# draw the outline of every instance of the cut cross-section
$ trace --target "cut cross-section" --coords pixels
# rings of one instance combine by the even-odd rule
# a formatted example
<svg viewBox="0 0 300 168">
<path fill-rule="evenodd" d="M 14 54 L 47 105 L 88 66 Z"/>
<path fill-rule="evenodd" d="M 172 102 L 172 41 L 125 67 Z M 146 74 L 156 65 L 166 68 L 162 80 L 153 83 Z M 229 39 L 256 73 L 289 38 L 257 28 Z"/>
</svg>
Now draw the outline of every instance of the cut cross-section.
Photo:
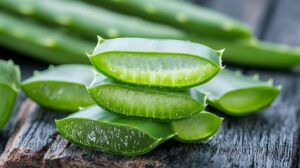
<svg viewBox="0 0 300 168">
<path fill-rule="evenodd" d="M 106 110 L 127 116 L 136 117 L 141 117 L 154 119 L 159 120 L 176 120 L 189 117 L 197 113 L 202 111 L 206 106 L 205 101 L 206 96 L 195 89 L 185 89 L 178 91 L 173 91 L 173 92 L 151 88 L 145 87 L 135 87 L 128 85 L 115 82 L 107 78 L 103 80 L 102 76 L 96 77 L 92 85 L 88 89 L 91 95 L 97 104 Z"/>
<path fill-rule="evenodd" d="M 221 64 L 221 56 L 222 52 L 213 50 L 203 45 L 186 41 L 172 40 L 144 39 L 140 38 L 116 38 L 118 39 L 107 40 L 99 39 L 99 42 L 92 55 L 89 56 L 92 63 L 99 71 L 108 76 L 117 80 L 128 83 L 140 85 L 175 88 L 188 87 L 203 83 L 209 80 L 214 76 L 222 69 Z"/>
<path fill-rule="evenodd" d="M 62 136 L 71 142 L 77 145 L 102 151 L 114 153 L 122 155 L 131 156 L 141 155 L 148 152 L 163 142 L 173 137 L 174 134 L 169 123 L 162 123 L 144 120 L 139 120 L 124 118 L 118 116 L 112 113 L 107 112 L 96 106 L 94 106 L 89 108 L 85 109 L 66 118 L 56 121 L 56 125 Z"/>
</svg>

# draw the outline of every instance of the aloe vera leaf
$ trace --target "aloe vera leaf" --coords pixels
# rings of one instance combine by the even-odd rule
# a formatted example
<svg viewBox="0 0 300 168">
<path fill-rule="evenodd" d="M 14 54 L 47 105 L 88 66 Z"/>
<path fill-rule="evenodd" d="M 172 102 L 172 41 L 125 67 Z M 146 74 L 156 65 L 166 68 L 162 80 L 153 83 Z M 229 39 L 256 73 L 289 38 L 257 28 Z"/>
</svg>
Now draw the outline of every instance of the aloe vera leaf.
<svg viewBox="0 0 300 168">
<path fill-rule="evenodd" d="M 90 94 L 98 105 L 104 109 L 108 111 L 130 117 L 140 117 L 157 120 L 162 120 L 166 121 L 171 120 L 176 120 L 189 117 L 197 113 L 202 111 L 206 105 L 205 100 L 206 96 L 194 89 L 186 89 L 178 91 L 170 91 L 154 89 L 154 88 L 132 86 L 115 82 L 110 79 L 106 78 L 101 75 L 97 75 L 91 85 L 88 89 Z"/>
<path fill-rule="evenodd" d="M 39 104 L 46 107 L 53 109 L 66 111 L 73 112 L 79 110 L 80 107 L 86 107 L 95 104 L 93 100 L 88 93 L 86 89 L 86 85 L 88 85 L 92 82 L 94 75 L 93 70 L 91 66 L 87 65 L 66 64 L 54 67 L 51 67 L 47 70 L 40 72 L 35 73 L 35 75 L 26 80 L 22 84 L 22 88 L 26 95 Z"/>
<path fill-rule="evenodd" d="M 172 138 L 178 141 L 187 143 L 203 141 L 208 139 L 214 136 L 219 129 L 222 123 L 223 119 L 223 118 L 219 117 L 216 115 L 209 112 L 204 111 L 202 112 L 197 114 L 189 118 L 181 120 L 174 121 L 171 123 L 173 130 L 176 134 L 176 136 Z"/>
<path fill-rule="evenodd" d="M 257 76 L 251 77 L 242 75 L 238 72 L 233 72 L 228 70 L 224 70 L 210 81 L 203 85 L 196 87 L 198 91 L 208 94 L 208 104 L 230 115 L 235 116 L 244 116 L 249 115 L 269 105 L 277 96 L 279 94 L 280 88 L 273 86 L 272 81 L 268 82 L 263 82 L 258 79 Z"/>
<path fill-rule="evenodd" d="M 203 45 L 186 41 L 138 38 L 120 38 L 105 40 L 99 37 L 99 41 L 92 55 L 89 55 L 90 60 L 96 69 L 107 76 L 123 82 L 140 85 L 175 88 L 189 87 L 203 83 L 209 80 L 222 70 L 221 59 L 222 51 L 215 51 Z"/>
<path fill-rule="evenodd" d="M 20 14 L 34 17 L 52 24 L 70 28 L 75 31 L 86 35 L 91 39 L 95 39 L 96 35 L 100 35 L 109 38 L 113 38 L 121 36 L 124 37 L 140 37 L 163 38 L 182 38 L 186 34 L 174 28 L 167 26 L 145 21 L 139 18 L 122 15 L 108 10 L 78 1 L 69 1 L 53 0 L 49 1 L 31 0 L 27 1 L 21 0 L 2 0 L 0 3 L 0 7 L 3 9 L 13 11 Z"/>
<path fill-rule="evenodd" d="M 14 65 L 12 61 L 8 61 L 0 60 L 0 130 L 5 125 L 9 118 L 13 109 L 19 90 L 20 76 L 20 71 L 18 66 Z"/>
<path fill-rule="evenodd" d="M 223 60 L 229 63 L 232 63 L 240 65 L 245 65 L 253 67 L 259 67 L 275 69 L 285 69 L 292 68 L 300 64 L 300 48 L 287 46 L 282 44 L 276 44 L 265 42 L 261 42 L 255 39 L 249 40 L 229 41 L 218 39 L 206 37 L 192 37 L 191 40 L 202 43 L 215 49 L 224 48 L 227 50 L 222 57 Z"/>
<path fill-rule="evenodd" d="M 227 48 L 223 58 L 226 62 L 266 68 L 277 68 L 284 69 L 291 68 L 300 63 L 300 49 L 281 45 L 261 42 L 254 40 L 233 40 L 209 37 L 204 37 L 207 35 L 196 36 L 192 36 L 177 29 L 176 30 L 169 27 L 164 27 L 163 30 L 160 29 L 161 25 L 159 24 L 142 21 L 131 16 L 123 16 L 120 14 L 108 11 L 99 7 L 94 7 L 80 2 L 68 1 L 59 1 L 55 0 L 51 1 L 43 1 L 35 0 L 31 1 L 25 0 L 0 0 L 0 8 L 4 10 L 9 10 L 27 16 L 34 16 L 40 20 L 51 22 L 52 24 L 65 27 L 74 34 L 78 33 L 87 38 L 93 40 L 97 34 L 107 38 L 120 37 L 143 37 L 175 39 L 188 40 L 202 43 L 215 49 Z M 63 46 L 69 44 L 70 48 L 74 55 L 69 54 L 60 57 L 56 56 L 65 54 L 54 54 L 50 55 L 40 54 L 46 52 L 32 52 L 36 49 L 30 49 L 27 45 L 23 47 L 18 47 L 21 45 L 13 45 L 19 42 L 24 42 L 21 39 L 12 43 L 10 39 L 4 41 L 6 46 L 34 56 L 37 58 L 54 63 L 71 63 L 75 61 L 69 57 L 86 51 L 92 44 L 79 44 L 75 45 L 69 42 L 63 43 L 58 43 Z M 11 27 L 18 28 L 22 27 L 22 23 Z M 159 34 L 150 34 L 156 29 Z M 35 37 L 34 33 L 33 35 L 27 38 Z M 75 39 L 70 42 L 79 41 Z M 57 50 L 51 50 L 52 53 Z M 134 23 L 130 22 L 134 19 Z M 43 8 L 40 8 L 40 3 Z M 27 43 L 20 43 L 24 45 Z M 146 27 L 145 29 L 140 27 Z M 2 38 L 0 38 L 0 44 Z"/>
<path fill-rule="evenodd" d="M 77 113 L 73 114 L 66 118 L 58 120 L 56 120 L 56 125 L 61 135 L 69 141 L 80 146 L 107 152 L 128 156 L 135 156 L 145 154 L 153 149 L 163 142 L 175 136 L 169 123 L 162 123 L 144 120 L 139 120 L 121 117 L 112 113 L 107 112 L 96 106 L 92 106 Z"/>
<path fill-rule="evenodd" d="M 128 14 L 135 15 L 149 20 L 166 24 L 170 25 L 183 30 L 197 34 L 201 36 L 204 35 L 215 36 L 221 38 L 228 39 L 239 38 L 247 38 L 251 37 L 251 31 L 249 27 L 245 24 L 239 21 L 220 13 L 189 3 L 190 2 L 171 0 L 173 1 L 165 0 L 109 0 L 95 1 L 89 0 L 90 2 L 98 4 L 109 9 L 121 12 Z"/>
<path fill-rule="evenodd" d="M 24 20 L 2 12 L 0 12 L 0 44 L 4 46 L 41 60 L 53 63 L 89 63 L 89 61 L 85 54 L 93 45 L 89 42 L 70 37 L 63 33 L 52 29 L 51 28 L 47 28 L 32 22 Z"/>
</svg>

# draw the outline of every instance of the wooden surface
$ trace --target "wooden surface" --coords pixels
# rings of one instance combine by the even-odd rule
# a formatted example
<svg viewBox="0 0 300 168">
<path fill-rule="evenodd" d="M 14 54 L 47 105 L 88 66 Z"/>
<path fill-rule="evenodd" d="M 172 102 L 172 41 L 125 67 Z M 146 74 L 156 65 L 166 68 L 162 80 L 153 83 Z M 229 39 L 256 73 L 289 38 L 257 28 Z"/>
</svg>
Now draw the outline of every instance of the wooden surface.
<svg viewBox="0 0 300 168">
<path fill-rule="evenodd" d="M 231 118 L 226 116 L 220 132 L 211 141 L 195 144 L 183 144 L 172 141 L 163 144 L 153 151 L 145 156 L 133 158 L 122 157 L 79 148 L 65 141 L 56 131 L 54 124 L 54 120 L 65 116 L 65 114 L 44 109 L 27 100 L 23 103 L 26 97 L 21 94 L 16 107 L 14 116 L 6 127 L 1 133 L 0 140 L 0 167 L 108 167 L 260 167 L 300 167 L 300 74 L 296 71 L 287 72 L 264 70 L 245 69 L 242 71 L 248 74 L 259 73 L 263 79 L 274 78 L 275 83 L 283 85 L 281 93 L 277 100 L 268 108 L 250 117 L 244 118 Z M 262 40 L 299 46 L 300 42 L 300 0 L 197 0 L 203 5 L 227 14 L 248 23 L 254 30 L 255 35 Z M 23 80 L 32 74 L 33 69 L 45 69 L 47 65 L 37 61 L 30 60 L 4 49 L 0 49 L 1 58 L 13 58 L 21 65 Z"/>
</svg>

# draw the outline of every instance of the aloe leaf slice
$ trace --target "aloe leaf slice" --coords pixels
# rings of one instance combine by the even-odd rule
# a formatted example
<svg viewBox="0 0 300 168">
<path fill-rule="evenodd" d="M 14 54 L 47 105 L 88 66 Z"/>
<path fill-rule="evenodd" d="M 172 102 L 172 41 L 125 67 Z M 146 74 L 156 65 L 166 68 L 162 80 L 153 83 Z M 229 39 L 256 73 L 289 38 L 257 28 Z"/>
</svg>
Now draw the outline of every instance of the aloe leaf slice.
<svg viewBox="0 0 300 168">
<path fill-rule="evenodd" d="M 221 125 L 223 118 L 219 117 L 216 115 L 209 112 L 204 111 L 202 112 L 197 114 L 189 118 L 172 122 L 171 124 L 174 132 L 176 132 L 176 137 L 175 135 L 174 139 L 181 142 L 189 143 L 192 142 L 196 142 L 209 139 L 210 138 L 216 133 Z"/>
<path fill-rule="evenodd" d="M 171 126 L 167 123 L 162 123 L 144 120 L 138 120 L 127 118 L 123 118 L 112 113 L 107 112 L 96 106 L 92 106 L 77 113 L 73 114 L 66 118 L 62 119 L 56 121 L 56 125 L 61 135 L 69 141 L 80 146 L 98 150 L 122 155 L 131 156 L 141 155 L 150 151 L 158 145 L 174 136 Z"/>
<path fill-rule="evenodd" d="M 222 69 L 221 64 L 221 59 L 222 51 L 215 51 L 203 45 L 186 41 L 174 40 L 144 39 L 146 38 L 118 38 L 109 40 L 105 40 L 99 37 L 99 41 L 92 55 L 88 55 L 95 68 L 107 76 L 120 81 L 133 84 L 152 86 L 175 88 L 188 87 L 204 83 L 212 78 Z"/>
<path fill-rule="evenodd" d="M 97 104 L 105 110 L 127 116 L 134 117 L 141 117 L 153 119 L 158 120 L 176 120 L 189 117 L 201 111 L 205 108 L 206 104 L 205 102 L 206 96 L 200 92 L 195 89 L 185 89 L 171 92 L 166 90 L 161 90 L 153 88 L 137 86 L 133 86 L 122 83 L 119 83 L 112 80 L 101 75 L 96 75 L 95 79 L 88 89 L 90 94 Z"/>
<path fill-rule="evenodd" d="M 260 81 L 257 76 L 251 77 L 245 76 L 238 72 L 233 72 L 228 70 L 224 70 L 213 79 L 207 83 L 202 85 L 195 88 L 204 93 L 208 94 L 208 104 L 230 115 L 235 116 L 245 116 L 253 113 L 269 105 L 277 96 L 279 94 L 280 88 L 274 86 L 272 81 L 266 82 Z"/>
<path fill-rule="evenodd" d="M 39 104 L 48 108 L 59 110 L 68 111 L 72 112 L 76 111 L 81 107 L 86 107 L 94 104 L 94 102 L 86 90 L 86 86 L 92 82 L 94 75 L 92 67 L 88 65 L 83 65 L 72 64 L 68 65 L 62 65 L 54 67 L 50 67 L 49 69 L 42 72 L 36 72 L 34 76 L 31 77 L 22 83 L 22 88 L 26 94 L 26 95 Z"/>
<path fill-rule="evenodd" d="M 17 95 L 19 91 L 20 76 L 20 72 L 19 67 L 15 65 L 12 61 L 8 61 L 0 60 L 0 129 L 4 127 L 10 116 L 16 101 Z"/>
</svg>

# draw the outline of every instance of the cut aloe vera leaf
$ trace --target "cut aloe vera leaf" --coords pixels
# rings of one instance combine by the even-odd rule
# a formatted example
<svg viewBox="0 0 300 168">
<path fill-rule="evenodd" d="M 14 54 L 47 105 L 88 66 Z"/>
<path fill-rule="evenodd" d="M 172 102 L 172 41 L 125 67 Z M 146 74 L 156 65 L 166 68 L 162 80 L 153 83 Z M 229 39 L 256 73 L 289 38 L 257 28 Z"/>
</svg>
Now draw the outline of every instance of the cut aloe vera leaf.
<svg viewBox="0 0 300 168">
<path fill-rule="evenodd" d="M 49 69 L 42 72 L 38 72 L 33 76 L 22 83 L 22 88 L 26 94 L 26 95 L 39 104 L 48 108 L 59 110 L 68 111 L 72 112 L 76 111 L 81 107 L 86 107 L 94 104 L 94 102 L 88 93 L 86 89 L 86 85 L 88 85 L 92 82 L 94 75 L 92 67 L 88 65 L 83 65 L 71 64 L 69 65 L 62 65 L 54 67 L 50 67 Z"/>
<path fill-rule="evenodd" d="M 4 127 L 4 126 L 8 120 L 11 114 L 19 91 L 20 75 L 20 71 L 18 66 L 14 65 L 12 61 L 8 61 L 0 60 L 0 129 Z"/>
<path fill-rule="evenodd" d="M 104 40 L 99 37 L 99 41 L 92 55 L 88 56 L 95 68 L 107 76 L 123 82 L 140 85 L 175 88 L 188 87 L 204 83 L 212 78 L 222 69 L 221 60 L 222 51 L 215 51 L 203 45 L 186 41 L 174 40 L 144 39 L 146 38 L 119 38 L 108 40 Z"/>
<path fill-rule="evenodd" d="M 171 123 L 173 130 L 176 134 L 174 138 L 175 140 L 188 143 L 191 142 L 196 142 L 206 140 L 214 136 L 215 134 L 218 130 L 221 125 L 223 118 L 219 117 L 218 116 L 208 112 L 203 111 L 203 112 L 197 114 L 189 118 L 181 120 L 175 121 Z"/>
<path fill-rule="evenodd" d="M 266 82 L 260 81 L 257 76 L 251 77 L 245 76 L 238 72 L 233 72 L 228 70 L 224 70 L 213 79 L 207 83 L 202 85 L 195 88 L 204 93 L 208 94 L 208 104 L 230 115 L 235 116 L 245 116 L 253 113 L 269 105 L 277 96 L 279 94 L 280 88 L 274 86 L 272 81 Z"/>
<path fill-rule="evenodd" d="M 91 85 L 88 89 L 90 94 L 97 104 L 105 110 L 127 116 L 134 117 L 139 117 L 148 118 L 156 120 L 176 120 L 189 117 L 197 113 L 202 111 L 206 106 L 205 101 L 206 96 L 195 89 L 184 89 L 179 91 L 175 91 L 171 92 L 166 90 L 160 90 L 152 88 L 146 87 L 136 87 L 112 81 L 111 79 L 106 78 L 101 75 L 97 75 Z"/>
<path fill-rule="evenodd" d="M 123 118 L 112 113 L 107 112 L 96 106 L 92 106 L 61 120 L 56 120 L 56 125 L 61 135 L 69 141 L 80 146 L 98 150 L 122 155 L 131 156 L 141 155 L 150 151 L 163 142 L 175 136 L 169 123 L 162 123 L 145 120 L 138 120 L 127 118 Z"/>
</svg>

